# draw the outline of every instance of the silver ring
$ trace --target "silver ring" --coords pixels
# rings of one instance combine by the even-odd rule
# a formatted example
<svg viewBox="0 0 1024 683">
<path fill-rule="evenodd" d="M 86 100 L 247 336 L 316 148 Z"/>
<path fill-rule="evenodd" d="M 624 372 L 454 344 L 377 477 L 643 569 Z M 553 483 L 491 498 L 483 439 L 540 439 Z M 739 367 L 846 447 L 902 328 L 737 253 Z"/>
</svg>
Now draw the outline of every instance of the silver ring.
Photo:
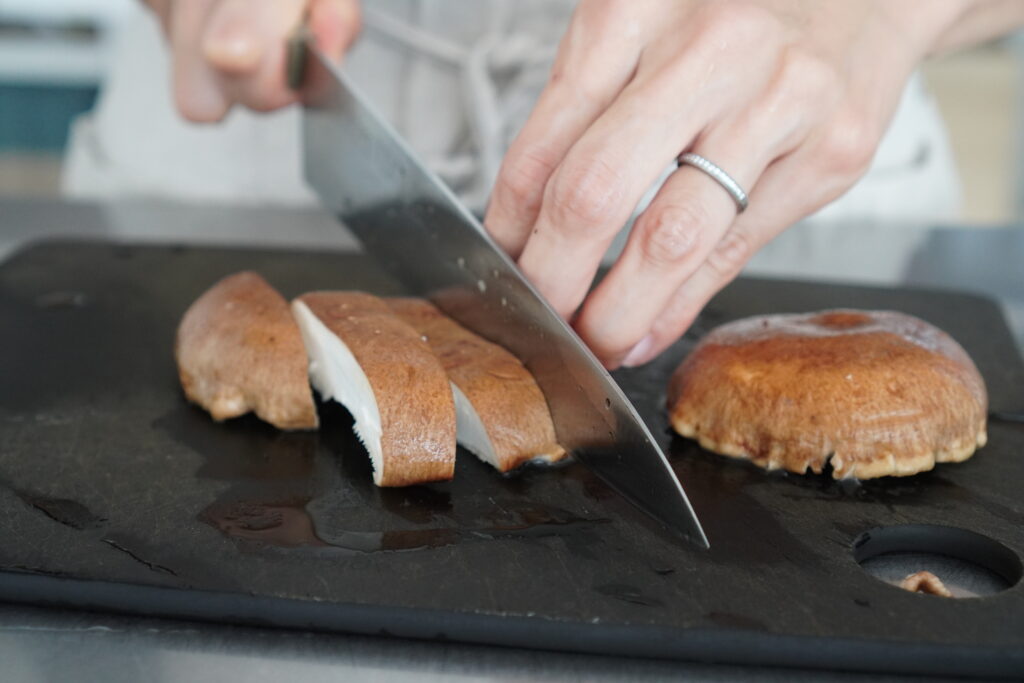
<svg viewBox="0 0 1024 683">
<path fill-rule="evenodd" d="M 720 167 L 707 159 L 695 153 L 683 153 L 678 157 L 677 162 L 680 167 L 684 164 L 692 166 L 704 172 L 722 186 L 737 204 L 737 213 L 741 213 L 748 207 L 748 198 L 746 193 L 736 181 Z"/>
</svg>

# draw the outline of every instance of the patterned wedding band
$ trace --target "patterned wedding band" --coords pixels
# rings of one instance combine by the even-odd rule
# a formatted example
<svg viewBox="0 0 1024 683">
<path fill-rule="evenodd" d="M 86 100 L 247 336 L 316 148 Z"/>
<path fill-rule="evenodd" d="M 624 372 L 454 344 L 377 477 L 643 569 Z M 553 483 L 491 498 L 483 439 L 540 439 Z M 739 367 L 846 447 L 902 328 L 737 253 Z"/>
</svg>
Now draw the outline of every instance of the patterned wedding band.
<svg viewBox="0 0 1024 683">
<path fill-rule="evenodd" d="M 692 166 L 702 171 L 713 179 L 725 189 L 735 202 L 737 206 L 737 213 L 741 213 L 748 207 L 748 198 L 746 193 L 736 181 L 721 168 L 702 156 L 692 153 L 684 153 L 678 157 L 678 165 L 682 166 L 684 164 Z"/>
</svg>

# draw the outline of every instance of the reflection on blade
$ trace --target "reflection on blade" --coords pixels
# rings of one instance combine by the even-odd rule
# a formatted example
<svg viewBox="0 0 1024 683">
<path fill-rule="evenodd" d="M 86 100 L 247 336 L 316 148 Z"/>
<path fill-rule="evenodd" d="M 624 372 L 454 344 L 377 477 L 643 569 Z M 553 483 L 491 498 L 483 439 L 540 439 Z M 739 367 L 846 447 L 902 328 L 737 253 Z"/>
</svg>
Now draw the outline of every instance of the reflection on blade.
<svg viewBox="0 0 1024 683">
<path fill-rule="evenodd" d="M 429 298 L 460 323 L 515 353 L 534 374 L 548 401 L 560 443 L 636 506 L 704 548 L 708 542 L 679 482 L 652 437 L 621 390 L 561 318 L 556 315 L 445 186 L 415 159 L 401 139 L 363 103 L 340 72 L 314 51 L 310 52 L 304 90 L 304 148 L 306 176 L 326 207 L 352 230 L 367 251 L 412 294 Z"/>
</svg>

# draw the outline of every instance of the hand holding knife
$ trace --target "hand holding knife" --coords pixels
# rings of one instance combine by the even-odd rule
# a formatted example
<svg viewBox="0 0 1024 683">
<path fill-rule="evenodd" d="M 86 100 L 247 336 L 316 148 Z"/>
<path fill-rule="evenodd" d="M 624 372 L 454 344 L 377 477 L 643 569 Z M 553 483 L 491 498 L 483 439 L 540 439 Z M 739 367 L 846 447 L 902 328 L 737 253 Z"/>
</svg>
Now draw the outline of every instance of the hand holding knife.
<svg viewBox="0 0 1024 683">
<path fill-rule="evenodd" d="M 371 109 L 341 71 L 311 45 L 305 28 L 299 27 L 289 44 L 289 83 L 302 86 L 304 173 L 325 207 L 356 235 L 369 255 L 405 286 L 409 294 L 430 299 L 464 326 L 509 349 L 525 363 L 546 395 L 560 443 L 636 506 L 702 548 L 708 542 L 677 477 L 648 430 L 616 383 L 560 316 L 553 311 L 449 189 L 417 160 L 404 141 Z"/>
</svg>

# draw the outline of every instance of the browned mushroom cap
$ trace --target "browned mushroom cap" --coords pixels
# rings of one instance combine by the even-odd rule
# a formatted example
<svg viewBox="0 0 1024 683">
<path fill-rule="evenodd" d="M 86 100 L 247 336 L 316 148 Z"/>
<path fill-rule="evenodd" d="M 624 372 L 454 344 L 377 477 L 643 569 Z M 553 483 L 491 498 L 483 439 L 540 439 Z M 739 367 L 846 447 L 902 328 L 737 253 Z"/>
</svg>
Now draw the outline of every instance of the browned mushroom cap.
<svg viewBox="0 0 1024 683">
<path fill-rule="evenodd" d="M 898 312 L 828 311 L 814 314 L 758 316 L 723 325 L 707 335 L 674 373 L 669 386 L 670 419 L 675 430 L 717 453 L 750 460 L 762 467 L 804 473 L 808 468 L 819 474 L 830 460 L 834 478 L 910 475 L 933 468 L 935 462 L 964 461 L 986 442 L 987 396 L 982 378 L 964 350 L 947 334 L 923 321 Z"/>
<path fill-rule="evenodd" d="M 253 411 L 262 419 L 281 429 L 315 429 L 318 423 L 307 374 L 307 359 L 299 331 L 284 298 L 259 275 L 252 272 L 242 272 L 224 278 L 199 297 L 186 312 L 178 328 L 175 349 L 181 383 L 188 398 L 208 410 L 215 420 L 224 420 Z"/>
<path fill-rule="evenodd" d="M 374 482 L 380 486 L 401 486 L 451 479 L 454 472 L 456 444 L 456 416 L 452 393 L 445 371 L 429 347 L 415 330 L 400 320 L 382 299 L 360 292 L 315 292 L 304 294 L 293 302 L 293 311 L 300 326 L 310 360 L 310 374 L 314 385 L 324 399 L 335 399 L 347 407 L 354 417 L 356 431 L 370 455 L 374 468 Z"/>
<path fill-rule="evenodd" d="M 446 316 L 433 305 L 423 299 L 398 298 L 387 301 L 397 315 L 422 335 L 440 360 L 455 388 L 459 442 L 478 457 L 504 473 L 532 460 L 557 461 L 565 456 L 565 450 L 557 443 L 553 424 L 545 398 L 533 377 L 518 359 L 505 349 L 474 334 Z"/>
</svg>

